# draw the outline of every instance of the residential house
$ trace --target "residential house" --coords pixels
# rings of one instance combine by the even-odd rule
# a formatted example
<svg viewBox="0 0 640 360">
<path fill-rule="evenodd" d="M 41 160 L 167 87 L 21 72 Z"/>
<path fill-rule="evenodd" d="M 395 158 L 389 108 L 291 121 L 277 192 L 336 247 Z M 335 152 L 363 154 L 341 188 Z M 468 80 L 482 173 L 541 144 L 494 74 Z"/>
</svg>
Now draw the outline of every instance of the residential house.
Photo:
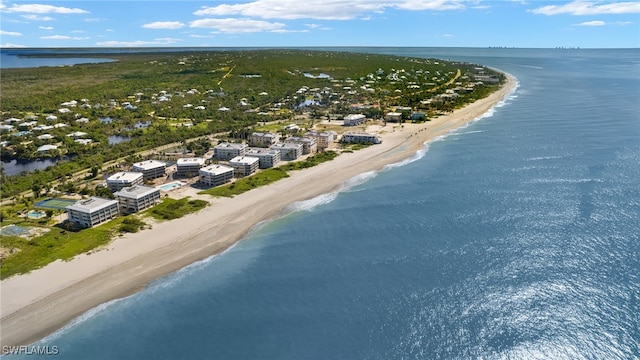
<svg viewBox="0 0 640 360">
<path fill-rule="evenodd" d="M 362 114 L 350 114 L 346 116 L 345 116 L 343 120 L 343 126 L 354 126 L 362 124 L 366 121 L 366 116 Z"/>
</svg>

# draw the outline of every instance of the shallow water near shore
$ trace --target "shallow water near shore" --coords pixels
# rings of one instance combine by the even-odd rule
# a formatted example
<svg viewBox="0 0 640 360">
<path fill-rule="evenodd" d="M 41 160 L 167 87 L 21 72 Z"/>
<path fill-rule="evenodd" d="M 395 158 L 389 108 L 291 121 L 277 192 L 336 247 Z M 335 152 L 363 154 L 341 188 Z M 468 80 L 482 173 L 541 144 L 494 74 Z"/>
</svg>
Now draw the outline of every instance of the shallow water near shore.
<svg viewBox="0 0 640 360">
<path fill-rule="evenodd" d="M 488 65 L 513 74 L 520 81 L 516 92 L 484 117 L 428 145 L 411 160 L 351 179 L 344 190 L 295 204 L 283 211 L 288 215 L 260 224 L 242 241 L 222 253 L 157 280 L 141 292 L 92 311 L 70 326 L 36 344 L 58 346 L 60 359 L 138 359 L 201 358 L 224 359 L 511 359 L 628 359 L 640 357 L 640 236 L 637 228 L 640 217 L 640 50 L 560 50 L 359 48 L 354 50 L 467 61 Z"/>
</svg>

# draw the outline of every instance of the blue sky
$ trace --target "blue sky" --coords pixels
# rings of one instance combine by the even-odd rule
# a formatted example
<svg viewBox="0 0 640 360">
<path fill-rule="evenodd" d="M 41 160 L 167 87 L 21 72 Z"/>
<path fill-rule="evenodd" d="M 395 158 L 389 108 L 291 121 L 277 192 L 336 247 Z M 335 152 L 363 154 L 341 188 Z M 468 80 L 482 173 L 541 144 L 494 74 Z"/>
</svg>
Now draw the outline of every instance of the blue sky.
<svg viewBox="0 0 640 360">
<path fill-rule="evenodd" d="M 273 47 L 296 46 L 346 46 L 517 47 L 545 48 L 564 47 L 599 48 L 640 48 L 640 1 L 588 0 L 569 1 L 507 0 L 285 0 L 147 1 L 0 1 L 0 47 L 125 47 L 260 46 Z"/>
</svg>

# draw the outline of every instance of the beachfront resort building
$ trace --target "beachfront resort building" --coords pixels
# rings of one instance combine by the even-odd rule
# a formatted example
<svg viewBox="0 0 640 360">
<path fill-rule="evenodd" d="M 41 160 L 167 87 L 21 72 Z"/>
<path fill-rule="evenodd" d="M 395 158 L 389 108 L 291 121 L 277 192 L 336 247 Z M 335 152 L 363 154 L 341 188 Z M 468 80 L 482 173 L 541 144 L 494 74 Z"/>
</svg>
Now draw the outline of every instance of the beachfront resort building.
<svg viewBox="0 0 640 360">
<path fill-rule="evenodd" d="M 341 142 L 346 143 L 351 143 L 372 144 L 379 144 L 383 141 L 375 134 L 363 133 L 344 133 Z"/>
<path fill-rule="evenodd" d="M 212 164 L 202 168 L 199 171 L 200 182 L 206 185 L 211 186 L 216 186 L 221 185 L 228 182 L 232 180 L 234 172 L 233 168 L 228 166 L 216 164 Z"/>
<path fill-rule="evenodd" d="M 272 167 L 276 165 L 281 159 L 280 151 L 271 149 L 256 148 L 254 149 L 249 149 L 246 154 L 246 155 L 251 157 L 255 157 L 259 159 L 259 168 L 263 169 Z"/>
<path fill-rule="evenodd" d="M 120 210 L 124 213 L 134 213 L 140 211 L 158 204 L 161 200 L 160 190 L 158 188 L 139 185 L 134 185 L 136 186 L 126 187 L 119 191 L 114 193 L 119 205 Z"/>
<path fill-rule="evenodd" d="M 337 133 L 333 131 L 322 132 L 314 131 L 310 131 L 306 133 L 306 137 L 312 137 L 316 139 L 317 149 L 322 150 L 327 149 L 330 145 L 337 137 Z"/>
<path fill-rule="evenodd" d="M 106 221 L 116 218 L 119 213 L 118 201 L 96 197 L 90 197 L 92 198 L 77 201 L 75 204 L 67 206 L 68 217 L 69 221 L 81 227 L 92 227 Z"/>
<path fill-rule="evenodd" d="M 216 159 L 221 160 L 229 160 L 236 157 L 240 157 L 244 156 L 248 146 L 247 144 L 239 143 L 232 143 L 224 142 L 219 144 L 214 147 L 214 155 Z"/>
<path fill-rule="evenodd" d="M 138 163 L 134 163 L 132 167 L 132 171 L 139 172 L 143 174 L 143 179 L 153 179 L 165 176 L 166 164 L 163 162 L 155 160 L 146 160 Z"/>
<path fill-rule="evenodd" d="M 193 158 L 179 158 L 176 163 L 177 172 L 176 170 L 176 176 L 184 176 L 189 177 L 194 176 L 198 174 L 200 169 L 205 165 L 205 158 L 195 157 Z"/>
<path fill-rule="evenodd" d="M 259 166 L 259 159 L 255 157 L 245 156 L 240 157 L 236 157 L 230 160 L 229 164 L 234 170 L 235 175 L 239 177 L 242 176 L 246 176 L 251 174 L 258 170 Z"/>
<path fill-rule="evenodd" d="M 248 140 L 250 146 L 256 147 L 267 148 L 273 145 L 279 141 L 280 135 L 267 132 L 254 132 L 249 136 Z"/>
<path fill-rule="evenodd" d="M 366 116 L 362 114 L 350 114 L 346 116 L 345 116 L 343 120 L 343 126 L 354 126 L 359 125 L 364 123 L 366 119 Z"/>
<path fill-rule="evenodd" d="M 270 149 L 280 151 L 281 160 L 288 161 L 295 160 L 302 155 L 303 145 L 294 143 L 280 143 L 273 145 Z"/>
<path fill-rule="evenodd" d="M 302 154 L 308 154 L 313 153 L 317 151 L 317 143 L 315 137 L 304 136 L 302 137 L 289 137 L 284 141 L 285 143 L 300 144 L 303 146 L 302 150 Z"/>
<path fill-rule="evenodd" d="M 106 179 L 107 186 L 112 192 L 118 191 L 124 188 L 136 185 L 143 184 L 143 174 L 139 172 L 117 172 Z"/>
</svg>

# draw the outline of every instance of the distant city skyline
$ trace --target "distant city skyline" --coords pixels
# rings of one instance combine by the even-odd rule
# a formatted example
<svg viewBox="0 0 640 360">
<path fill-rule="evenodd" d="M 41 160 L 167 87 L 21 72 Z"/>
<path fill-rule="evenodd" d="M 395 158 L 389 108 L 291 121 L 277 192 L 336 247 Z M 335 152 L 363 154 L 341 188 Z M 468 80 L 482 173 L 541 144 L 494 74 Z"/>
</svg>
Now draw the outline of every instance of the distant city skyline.
<svg viewBox="0 0 640 360">
<path fill-rule="evenodd" d="M 584 48 L 640 48 L 640 2 L 604 0 L 600 1 L 472 0 L 300 0 L 132 1 L 36 1 L 0 1 L 0 46 L 4 48 L 27 47 L 212 47 L 366 46 L 467 47 L 509 47 L 532 48 L 577 47 Z"/>
</svg>

